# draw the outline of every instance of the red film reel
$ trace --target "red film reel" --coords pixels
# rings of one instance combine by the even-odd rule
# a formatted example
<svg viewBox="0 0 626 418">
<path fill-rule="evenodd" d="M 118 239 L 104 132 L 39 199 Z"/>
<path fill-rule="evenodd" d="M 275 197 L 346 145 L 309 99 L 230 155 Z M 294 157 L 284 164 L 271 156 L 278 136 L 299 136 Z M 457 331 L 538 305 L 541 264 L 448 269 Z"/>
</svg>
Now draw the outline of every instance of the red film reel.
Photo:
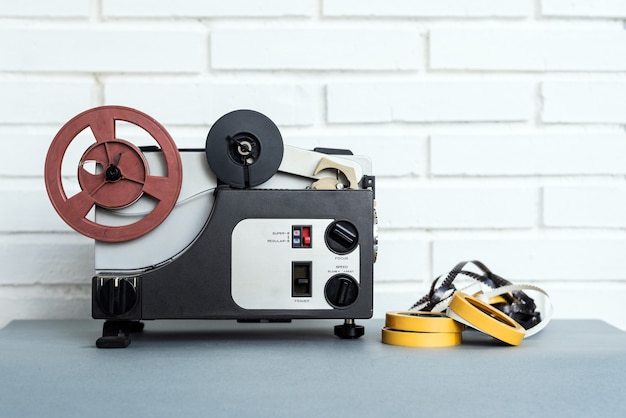
<svg viewBox="0 0 626 418">
<path fill-rule="evenodd" d="M 173 140 L 164 127 L 151 117 L 134 109 L 120 106 L 101 106 L 86 111 L 74 117 L 63 126 L 53 140 L 46 158 L 44 175 L 48 195 L 56 211 L 69 226 L 84 235 L 100 241 L 113 242 L 129 241 L 146 234 L 163 222 L 175 206 L 182 185 L 182 165 L 178 150 Z M 148 165 L 142 152 L 131 143 L 116 138 L 116 119 L 136 125 L 150 134 L 159 145 L 166 163 L 167 176 L 150 176 Z M 116 209 L 131 205 L 145 193 L 158 202 L 149 214 L 132 224 L 121 226 L 101 225 L 86 218 L 93 205 L 109 209 Z M 85 151 L 78 166 L 78 181 L 82 191 L 68 198 L 62 184 L 62 164 L 65 153 L 72 141 L 88 126 L 97 141 Z M 85 168 L 86 162 L 95 162 L 101 169 L 92 173 Z"/>
</svg>

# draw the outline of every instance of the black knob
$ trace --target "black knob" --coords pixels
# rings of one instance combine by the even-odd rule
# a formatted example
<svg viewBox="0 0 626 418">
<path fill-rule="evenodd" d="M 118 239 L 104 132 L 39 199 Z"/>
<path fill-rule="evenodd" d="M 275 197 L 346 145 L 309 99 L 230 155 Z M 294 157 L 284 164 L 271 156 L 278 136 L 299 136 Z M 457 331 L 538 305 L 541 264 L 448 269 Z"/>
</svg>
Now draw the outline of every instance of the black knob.
<svg viewBox="0 0 626 418">
<path fill-rule="evenodd" d="M 336 221 L 329 225 L 326 231 L 325 238 L 327 246 L 334 252 L 340 254 L 346 254 L 354 250 L 358 243 L 358 232 L 356 227 L 351 223 L 347 221 Z"/>
<path fill-rule="evenodd" d="M 110 278 L 104 280 L 99 289 L 98 296 L 98 300 L 101 310 L 107 314 L 117 316 L 127 313 L 137 304 L 137 290 L 134 283 L 135 279 L 131 278 Z"/>
<path fill-rule="evenodd" d="M 121 172 L 117 166 L 111 165 L 107 168 L 107 169 L 105 173 L 105 177 L 107 181 L 112 182 L 114 182 L 120 179 L 121 179 L 122 175 Z"/>
<path fill-rule="evenodd" d="M 119 180 L 122 178 L 122 174 L 118 167 L 118 165 L 122 155 L 122 153 L 119 153 L 116 157 L 114 162 L 109 166 L 105 172 L 105 179 L 110 182 L 114 182 Z"/>
<path fill-rule="evenodd" d="M 359 289 L 357 282 L 351 276 L 343 274 L 339 274 L 330 278 L 326 284 L 325 289 L 325 295 L 328 302 L 335 307 L 341 308 L 346 307 L 354 303 L 358 297 Z"/>
</svg>

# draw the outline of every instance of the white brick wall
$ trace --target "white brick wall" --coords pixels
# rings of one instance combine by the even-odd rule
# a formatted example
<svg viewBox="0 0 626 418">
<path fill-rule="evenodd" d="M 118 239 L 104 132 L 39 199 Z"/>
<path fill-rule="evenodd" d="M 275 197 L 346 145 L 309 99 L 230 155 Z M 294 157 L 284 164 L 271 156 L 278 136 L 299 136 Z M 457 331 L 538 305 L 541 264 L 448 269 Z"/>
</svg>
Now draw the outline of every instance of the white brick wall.
<svg viewBox="0 0 626 418">
<path fill-rule="evenodd" d="M 623 209 L 626 205 L 626 188 L 622 183 L 616 186 L 596 185 L 572 186 L 549 186 L 544 189 L 544 224 L 549 227 L 579 227 L 602 228 L 626 228 L 626 213 Z"/>
<path fill-rule="evenodd" d="M 472 17 L 487 17 L 491 16 L 506 17 L 521 17 L 531 12 L 530 2 L 525 0 L 509 0 L 505 2 L 497 0 L 476 0 L 472 1 L 452 0 L 441 0 L 434 2 L 403 0 L 387 0 L 383 2 L 374 0 L 323 0 L 323 14 L 329 16 L 362 16 L 369 17 L 373 16 L 384 17 L 442 17 L 446 18 L 453 17 L 465 18 Z"/>
<path fill-rule="evenodd" d="M 123 0 L 103 0 L 103 6 L 102 13 L 104 17 L 131 17 L 135 18 L 154 17 L 164 18 L 183 17 L 201 18 L 210 17 L 302 17 L 311 17 L 317 7 L 317 0 L 267 0 L 262 2 L 255 0 L 231 0 L 227 2 L 205 1 L 186 1 L 177 3 L 166 0 L 135 0 L 130 3 Z"/>
<path fill-rule="evenodd" d="M 412 228 L 429 229 L 526 228 L 533 227 L 537 214 L 537 191 L 529 187 L 506 186 L 502 187 L 487 187 L 479 185 L 469 185 L 462 187 L 433 182 L 425 186 L 404 181 L 382 179 L 377 182 L 380 189 L 377 193 L 377 206 L 380 213 L 380 228 L 408 229 Z"/>
<path fill-rule="evenodd" d="M 431 174 L 438 176 L 458 176 L 462 175 L 481 176 L 546 176 L 569 175 L 626 175 L 626 142 L 621 134 L 606 134 L 596 133 L 580 134 L 576 133 L 566 134 L 507 134 L 461 135 L 431 135 Z"/>
<path fill-rule="evenodd" d="M 89 17 L 90 11 L 90 5 L 88 1 L 80 0 L 56 0 L 53 2 L 37 0 L 23 0 L 12 4 L 6 0 L 0 1 L 0 16 L 5 17 L 35 17 L 50 18 L 61 17 L 65 18 L 70 17 L 78 17 L 85 18 Z"/>
<path fill-rule="evenodd" d="M 247 70 L 416 70 L 422 57 L 420 37 L 418 30 L 384 29 L 298 29 L 294 28 L 266 29 L 217 29 L 211 32 L 211 64 L 214 69 Z M 268 45 L 272 53 L 259 45 Z"/>
<path fill-rule="evenodd" d="M 481 28 L 482 29 L 435 29 L 430 32 L 431 69 L 469 70 L 532 71 L 626 71 L 626 33 L 621 27 L 611 30 L 585 29 L 580 30 L 562 29 L 536 29 L 531 31 L 526 29 Z"/>
<path fill-rule="evenodd" d="M 18 77 L 0 72 L 0 123 L 8 125 L 19 124 L 35 125 L 51 123 L 63 123 L 74 114 L 93 105 L 93 93 L 94 81 L 83 76 L 78 76 L 74 79 L 54 77 L 38 77 L 34 79 L 28 74 Z"/>
<path fill-rule="evenodd" d="M 545 123 L 601 124 L 626 124 L 626 115 L 620 110 L 626 107 L 626 82 L 618 81 L 600 81 L 590 80 L 586 82 L 574 81 L 549 81 L 542 84 L 542 93 L 544 106 L 542 118 Z"/>
<path fill-rule="evenodd" d="M 479 259 L 511 281 L 538 283 L 553 295 L 556 318 L 601 318 L 626 330 L 623 300 L 626 295 L 626 274 L 620 263 L 626 251 L 626 71 L 626 3 L 622 0 L 430 0 L 232 0 L 227 2 L 144 0 L 0 1 L 0 263 L 0 327 L 13 318 L 89 317 L 93 244 L 67 227 L 54 212 L 44 191 L 42 170 L 49 142 L 63 123 L 79 112 L 104 103 L 136 107 L 163 122 L 181 147 L 202 147 L 210 125 L 224 113 L 237 108 L 254 108 L 278 122 L 287 143 L 304 147 L 345 147 L 372 157 L 377 183 L 380 230 L 380 251 L 376 271 L 375 315 L 382 316 L 386 310 L 407 308 L 425 292 L 430 281 L 464 259 Z M 82 150 L 72 150 L 67 159 L 77 159 Z M 64 175 L 72 176 L 74 167 L 64 167 Z"/>
<path fill-rule="evenodd" d="M 385 79 L 365 82 L 340 82 L 330 83 L 327 88 L 328 123 L 370 123 L 403 122 L 502 122 L 529 120 L 532 115 L 532 84 L 526 82 L 456 81 L 432 81 L 390 82 Z"/>
<path fill-rule="evenodd" d="M 206 43 L 204 31 L 199 28 L 188 30 L 181 30 L 164 28 L 150 29 L 141 29 L 133 26 L 98 28 L 84 24 L 68 25 L 61 28 L 53 28 L 48 25 L 39 27 L 18 28 L 10 27 L 0 29 L 0 55 L 4 57 L 0 64 L 0 71 L 13 72 L 32 72 L 105 73 L 113 72 L 168 73 L 198 73 L 204 68 Z"/>
<path fill-rule="evenodd" d="M 585 18 L 602 17 L 610 17 L 621 18 L 626 17 L 626 3 L 620 0 L 542 0 L 541 5 L 541 11 L 544 16 L 569 16 Z"/>
<path fill-rule="evenodd" d="M 210 125 L 222 115 L 236 108 L 249 108 L 264 113 L 278 124 L 285 126 L 308 126 L 314 124 L 318 98 L 321 94 L 322 87 L 311 83 L 257 82 L 248 82 L 244 76 L 239 82 L 234 81 L 224 82 L 209 80 L 165 78 L 150 78 L 146 80 L 123 79 L 119 77 L 103 78 L 103 90 L 104 100 L 108 103 L 123 103 L 128 106 L 135 107 L 151 115 L 164 124 L 199 125 Z"/>
</svg>

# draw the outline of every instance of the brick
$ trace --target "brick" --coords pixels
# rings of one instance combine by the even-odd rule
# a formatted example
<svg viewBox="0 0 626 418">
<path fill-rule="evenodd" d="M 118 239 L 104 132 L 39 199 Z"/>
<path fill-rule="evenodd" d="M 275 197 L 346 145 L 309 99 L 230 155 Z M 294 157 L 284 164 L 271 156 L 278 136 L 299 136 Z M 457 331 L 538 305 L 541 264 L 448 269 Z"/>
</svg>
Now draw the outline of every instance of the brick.
<svg viewBox="0 0 626 418">
<path fill-rule="evenodd" d="M 0 62 L 0 71 L 49 72 L 61 71 L 68 72 L 165 72 L 188 73 L 201 72 L 205 66 L 206 59 L 205 55 L 206 43 L 204 30 L 141 30 L 134 28 L 97 29 L 93 28 L 52 29 L 48 28 L 0 28 L 0 55 L 4 57 Z"/>
<path fill-rule="evenodd" d="M 486 264 L 492 271 L 515 283 L 525 283 L 531 281 L 553 280 L 578 281 L 624 280 L 623 266 L 616 260 L 621 260 L 626 250 L 626 239 L 592 238 L 583 233 L 577 234 L 571 233 L 568 239 L 557 238 L 533 239 L 478 239 L 471 237 L 464 239 L 438 239 L 433 242 L 433 270 L 436 275 L 447 273 L 459 262 L 465 260 L 479 260 Z"/>
<path fill-rule="evenodd" d="M 0 155 L 5 156 L 15 155 L 21 158 L 3 158 L 0 167 L 0 176 L 41 176 L 43 172 L 43 168 L 47 150 L 49 143 L 52 139 L 52 136 L 47 137 L 43 134 L 39 133 L 37 134 L 25 132 L 21 129 L 14 128 L 0 129 Z"/>
<path fill-rule="evenodd" d="M 421 40 L 418 30 L 402 29 L 371 29 L 217 29 L 211 32 L 211 64 L 213 68 L 222 69 L 269 70 L 276 69 L 299 70 L 416 70 L 422 61 Z"/>
<path fill-rule="evenodd" d="M 91 285 L 55 286 L 49 286 L 0 287 L 0 325 L 0 329 L 12 320 L 19 319 L 85 319 L 91 317 Z"/>
<path fill-rule="evenodd" d="M 3 267 L 4 273 L 0 278 L 0 285 L 35 285 L 84 284 L 89 283 L 94 271 L 94 244 L 92 240 L 77 233 L 69 234 L 26 234 L 4 235 L 0 243 L 0 263 Z"/>
<path fill-rule="evenodd" d="M 549 186 L 544 188 L 544 224 L 549 227 L 587 227 L 610 228 L 626 228 L 626 187 L 622 186 L 582 185 L 580 186 Z"/>
<path fill-rule="evenodd" d="M 315 116 L 317 89 L 311 85 L 281 84 L 254 84 L 246 83 L 218 84 L 201 81 L 192 81 L 173 79 L 153 79 L 149 81 L 133 81 L 121 79 L 107 79 L 105 85 L 105 101 L 110 104 L 123 103 L 127 106 L 134 107 L 149 114 L 163 124 L 211 125 L 224 114 L 237 109 L 253 109 L 265 114 L 277 124 L 291 126 L 301 126 L 313 124 Z"/>
<path fill-rule="evenodd" d="M 185 126 L 183 127 L 169 124 L 165 127 L 174 140 L 179 149 L 185 148 L 189 149 L 198 148 L 204 148 L 206 144 L 206 139 L 208 131 L 207 127 L 199 125 L 200 126 L 189 127 Z"/>
<path fill-rule="evenodd" d="M 600 319 L 622 330 L 626 330 L 626 305 L 622 302 L 626 297 L 626 287 L 625 283 L 605 282 L 599 282 L 594 279 L 593 283 L 574 283 L 570 282 L 541 284 L 542 288 L 549 294 L 555 308 L 554 319 Z"/>
<path fill-rule="evenodd" d="M 409 235 L 395 236 L 385 231 L 379 231 L 379 247 L 378 258 L 375 265 L 375 283 L 386 282 L 411 281 L 422 280 L 428 277 L 429 259 L 430 254 L 429 247 L 429 243 L 418 236 L 413 234 Z"/>
<path fill-rule="evenodd" d="M 623 110 L 626 106 L 626 82 L 598 82 L 600 81 L 562 82 L 552 81 L 554 82 L 543 82 L 542 87 L 543 107 L 541 116 L 544 123 L 611 123 L 626 124 L 626 114 Z"/>
<path fill-rule="evenodd" d="M 384 282 L 375 284 L 374 289 L 374 307 L 373 318 L 385 318 L 386 312 L 390 311 L 407 310 L 429 290 L 425 282 L 413 282 Z M 403 266 L 407 267 L 406 262 Z"/>
<path fill-rule="evenodd" d="M 541 5 L 541 14 L 545 16 L 589 17 L 610 17 L 621 18 L 626 17 L 626 3 L 621 0 L 542 0 Z"/>
<path fill-rule="evenodd" d="M 103 0 L 102 10 L 103 16 L 108 18 L 119 17 L 157 17 L 161 18 L 184 17 L 198 18 L 209 17 L 310 17 L 315 13 L 317 5 L 315 0 L 266 0 L 262 2 L 255 0 L 230 0 L 226 2 L 187 1 L 177 3 L 165 0 L 136 0 L 132 2 L 121 0 Z"/>
<path fill-rule="evenodd" d="M 395 136 L 383 135 L 379 136 L 361 135 L 357 136 L 347 135 L 292 135 L 283 132 L 283 140 L 287 144 L 306 149 L 312 149 L 316 147 L 337 148 L 343 148 L 351 150 L 356 155 L 368 156 L 372 162 L 374 176 L 391 176 L 395 177 L 406 176 L 414 176 L 423 172 L 427 157 L 425 150 L 426 136 L 407 136 L 401 135 Z M 410 150 L 410 158 L 403 159 L 402 163 L 398 163 L 398 150 Z"/>
<path fill-rule="evenodd" d="M 418 17 L 464 17 L 468 18 L 477 17 L 522 17 L 530 14 L 530 2 L 523 0 L 510 0 L 505 2 L 496 0 L 477 0 L 469 2 L 461 0 L 442 0 L 434 2 L 427 2 L 408 0 L 388 0 L 383 2 L 374 0 L 323 0 L 323 16 L 353 16 Z"/>
<path fill-rule="evenodd" d="M 14 2 L 4 1 L 0 2 L 0 17 L 51 17 L 55 18 L 62 17 L 89 17 L 90 13 L 90 3 L 83 0 L 56 0 L 53 2 L 45 0 L 23 0 L 18 2 Z"/>
<path fill-rule="evenodd" d="M 385 179 L 377 183 L 377 203 L 380 228 L 416 228 L 439 229 L 474 228 L 530 228 L 534 226 L 537 212 L 537 192 L 533 188 L 517 187 L 460 187 L 434 184 L 426 186 L 408 184 Z"/>
<path fill-rule="evenodd" d="M 434 135 L 431 139 L 431 172 L 435 175 L 451 176 L 470 175 L 476 176 L 551 175 L 577 175 L 626 174 L 626 135 L 588 134 L 543 134 L 521 135 Z"/>
<path fill-rule="evenodd" d="M 413 122 L 475 122 L 498 121 L 524 121 L 531 117 L 533 105 L 532 84 L 525 82 L 468 82 L 464 81 L 452 82 L 396 82 L 381 81 L 377 82 L 338 82 L 329 84 L 327 88 L 328 123 L 360 123 Z"/>
<path fill-rule="evenodd" d="M 89 79 L 80 79 L 64 81 L 55 79 L 34 81 L 18 80 L 6 80 L 0 80 L 0 123 L 17 124 L 23 123 L 34 124 L 54 123 L 65 122 L 76 114 L 92 106 L 92 90 L 93 82 Z"/>
<path fill-rule="evenodd" d="M 7 156 L 15 155 L 20 158 L 4 158 L 0 167 L 0 176 L 34 176 L 39 177 L 43 175 L 46 156 L 51 143 L 62 123 L 58 123 L 56 127 L 28 131 L 23 128 L 0 128 L 0 155 Z M 76 176 L 76 165 L 89 145 L 83 147 L 70 145 L 64 157 L 68 163 L 62 165 L 62 173 L 66 176 Z"/>
<path fill-rule="evenodd" d="M 626 32 L 622 30 L 597 30 L 593 31 L 557 30 L 516 30 L 492 28 L 488 29 L 434 29 L 430 31 L 430 65 L 432 69 L 531 71 L 622 71 L 626 69 Z"/>
<path fill-rule="evenodd" d="M 0 185 L 0 199 L 3 203 L 0 212 L 0 232 L 66 232 L 73 230 L 66 225 L 55 211 L 46 193 L 43 179 L 22 180 L 6 181 Z M 76 180 L 76 186 L 67 188 L 66 192 L 70 197 L 79 190 Z"/>
</svg>

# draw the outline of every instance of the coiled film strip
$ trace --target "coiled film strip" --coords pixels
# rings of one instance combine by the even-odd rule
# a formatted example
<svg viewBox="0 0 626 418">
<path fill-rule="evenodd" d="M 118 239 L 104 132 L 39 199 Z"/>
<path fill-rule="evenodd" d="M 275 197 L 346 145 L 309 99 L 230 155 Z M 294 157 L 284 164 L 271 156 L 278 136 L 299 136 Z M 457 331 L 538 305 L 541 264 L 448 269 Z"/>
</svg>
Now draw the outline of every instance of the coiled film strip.
<svg viewBox="0 0 626 418">
<path fill-rule="evenodd" d="M 526 331 L 526 336 L 534 335 L 545 327 L 552 318 L 552 305 L 548 294 L 542 289 L 534 285 L 522 284 L 516 285 L 489 270 L 481 261 L 464 261 L 457 264 L 444 278 L 441 276 L 434 280 L 428 293 L 418 300 L 409 310 L 440 312 L 446 311 L 454 293 L 459 290 L 475 296 L 483 301 L 487 301 L 491 298 L 497 298 L 490 304 L 523 326 Z M 468 264 L 475 266 L 481 273 L 476 273 L 465 268 Z M 458 286 L 454 284 L 461 277 L 468 280 Z M 526 292 L 533 292 L 536 297 L 532 299 Z"/>
<path fill-rule="evenodd" d="M 459 330 L 458 343 L 449 337 L 452 328 L 442 326 L 444 318 L 461 326 L 471 327 L 509 345 L 519 345 L 524 338 L 535 334 L 547 326 L 552 316 L 552 306 L 546 292 L 537 286 L 529 285 L 515 285 L 490 271 L 484 264 L 478 261 L 459 262 L 445 278 L 439 277 L 433 281 L 429 293 L 416 302 L 408 312 L 388 312 L 382 334 L 382 341 L 388 344 L 417 347 L 453 346 L 461 342 Z M 470 278 L 470 283 L 459 289 L 452 283 L 460 275 Z M 473 264 L 483 273 L 481 274 L 463 269 L 468 264 Z M 540 296 L 539 304 L 525 292 L 530 291 Z M 436 337 L 432 335 L 425 336 L 421 334 L 442 334 Z M 441 345 L 435 345 L 434 341 L 438 341 Z"/>
</svg>

